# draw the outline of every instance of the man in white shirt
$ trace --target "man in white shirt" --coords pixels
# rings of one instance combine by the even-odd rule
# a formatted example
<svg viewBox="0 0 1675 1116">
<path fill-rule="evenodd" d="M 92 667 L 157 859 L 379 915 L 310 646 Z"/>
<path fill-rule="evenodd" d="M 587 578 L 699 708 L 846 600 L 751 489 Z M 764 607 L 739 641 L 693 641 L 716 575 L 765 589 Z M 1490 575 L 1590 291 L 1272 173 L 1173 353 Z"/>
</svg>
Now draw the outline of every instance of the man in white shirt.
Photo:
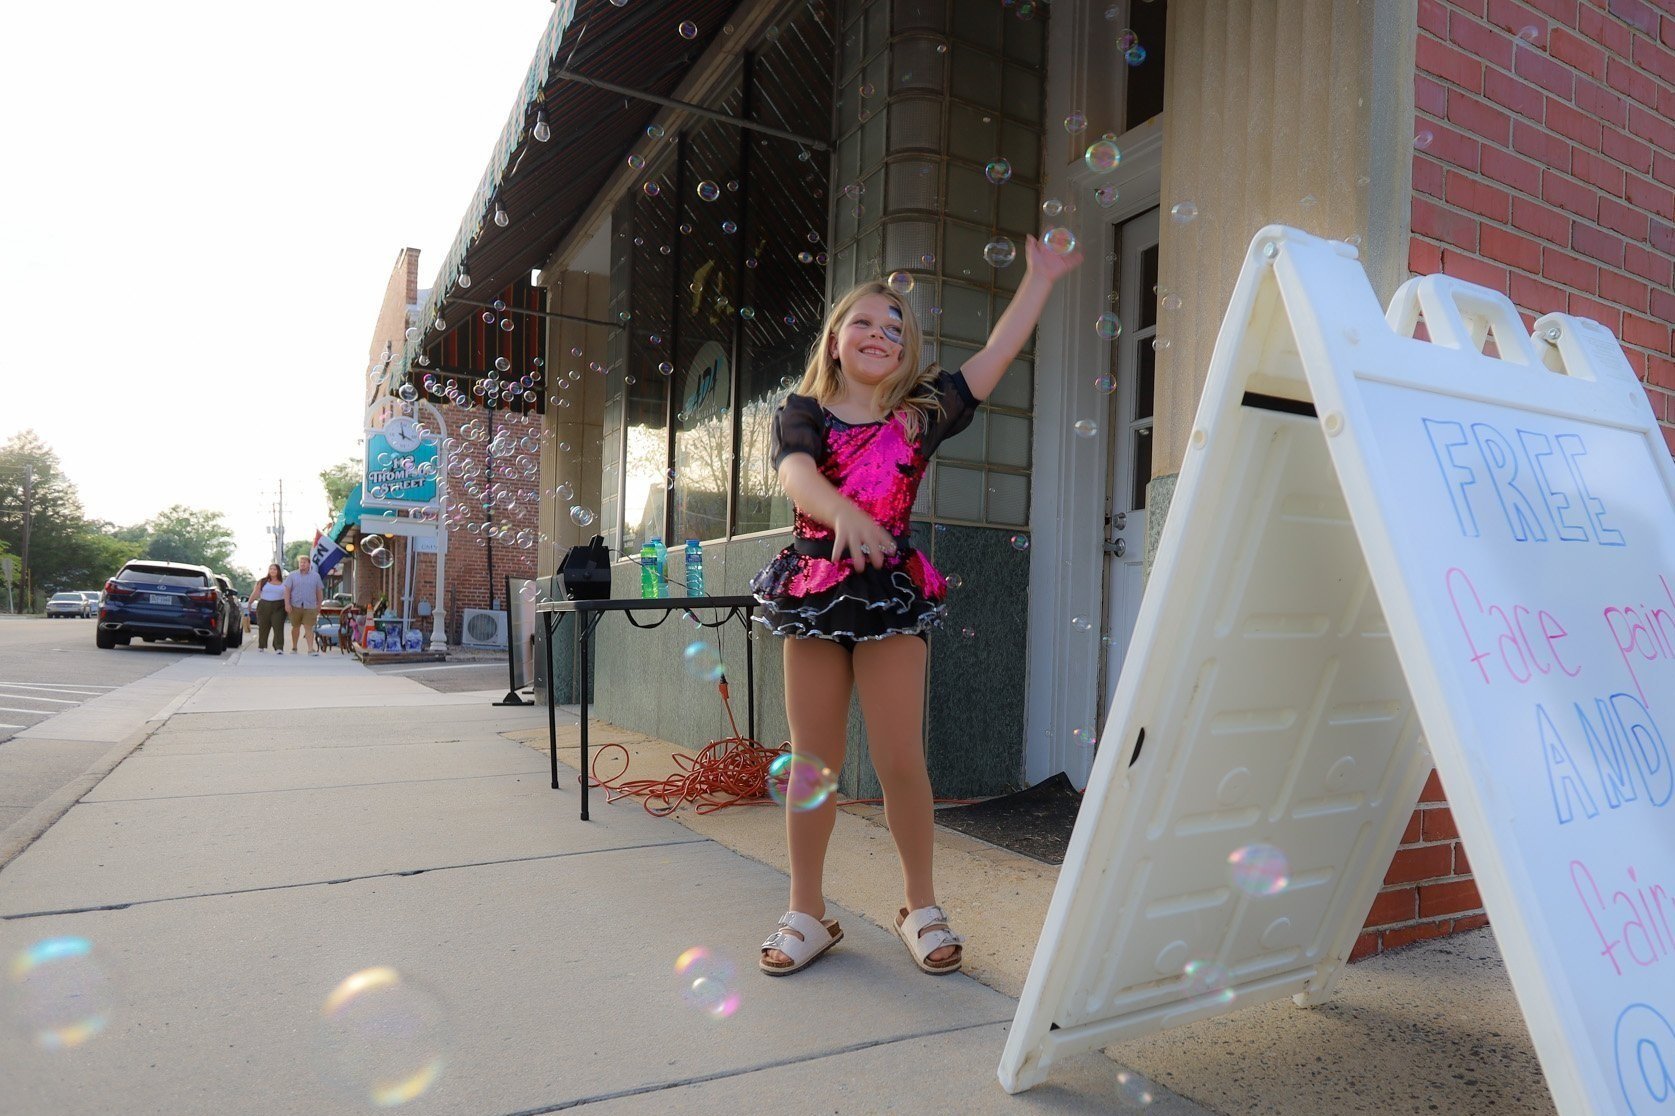
<svg viewBox="0 0 1675 1116">
<path fill-rule="evenodd" d="M 286 576 L 284 583 L 284 600 L 290 627 L 292 651 L 298 653 L 299 635 L 306 634 L 310 656 L 319 654 L 312 630 L 324 597 L 324 585 L 319 575 L 313 571 L 310 554 L 299 555 L 297 569 Z"/>
</svg>

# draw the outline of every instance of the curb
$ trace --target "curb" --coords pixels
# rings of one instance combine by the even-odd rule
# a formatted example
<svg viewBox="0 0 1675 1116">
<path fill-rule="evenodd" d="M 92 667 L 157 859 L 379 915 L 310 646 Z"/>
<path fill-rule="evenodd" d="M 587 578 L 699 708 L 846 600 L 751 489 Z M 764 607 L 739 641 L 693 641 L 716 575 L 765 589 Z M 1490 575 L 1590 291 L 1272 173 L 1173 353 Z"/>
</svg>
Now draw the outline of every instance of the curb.
<svg viewBox="0 0 1675 1116">
<path fill-rule="evenodd" d="M 136 730 L 114 745 L 90 767 L 0 833 L 0 870 L 4 868 L 25 851 L 117 766 L 164 725 L 209 679 L 202 679 L 174 698 Z"/>
</svg>

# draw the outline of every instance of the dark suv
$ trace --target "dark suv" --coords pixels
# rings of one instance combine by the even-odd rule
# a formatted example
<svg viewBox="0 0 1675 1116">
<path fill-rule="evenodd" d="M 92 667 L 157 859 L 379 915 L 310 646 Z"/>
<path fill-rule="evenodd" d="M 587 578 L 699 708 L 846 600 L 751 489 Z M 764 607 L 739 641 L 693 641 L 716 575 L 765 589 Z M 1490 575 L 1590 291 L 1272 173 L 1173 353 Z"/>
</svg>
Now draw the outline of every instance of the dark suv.
<svg viewBox="0 0 1675 1116">
<path fill-rule="evenodd" d="M 96 632 L 96 644 L 101 650 L 128 644 L 134 636 L 153 641 L 159 639 L 201 643 L 207 653 L 221 655 L 233 631 L 242 631 L 214 574 L 204 566 L 142 559 L 128 562 L 104 587 Z"/>
</svg>

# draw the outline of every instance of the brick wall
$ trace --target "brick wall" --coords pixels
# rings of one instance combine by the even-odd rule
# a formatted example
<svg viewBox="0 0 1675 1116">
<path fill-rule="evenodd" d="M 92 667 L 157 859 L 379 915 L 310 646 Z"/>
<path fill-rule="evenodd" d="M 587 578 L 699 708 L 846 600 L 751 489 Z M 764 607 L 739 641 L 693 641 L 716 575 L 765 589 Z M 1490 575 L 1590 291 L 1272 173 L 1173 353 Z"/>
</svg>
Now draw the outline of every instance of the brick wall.
<svg viewBox="0 0 1675 1116">
<path fill-rule="evenodd" d="M 1542 314 L 1560 310 L 1600 321 L 1619 337 L 1671 445 L 1675 449 L 1675 292 L 1675 0 L 1628 0 L 1419 0 L 1415 85 L 1415 142 L 1409 270 L 1417 274 L 1444 273 L 1506 293 L 1529 323 Z M 1351 958 L 1488 924 L 1439 781 L 1432 773 Z"/>
<path fill-rule="evenodd" d="M 456 510 L 448 525 L 447 594 L 447 635 L 451 645 L 458 644 L 464 608 L 490 608 L 498 596 L 504 608 L 504 577 L 529 578 L 537 576 L 536 558 L 539 539 L 538 474 L 526 478 L 515 467 L 495 463 L 496 486 L 513 492 L 512 507 L 497 504 L 487 516 L 480 498 L 474 498 L 466 491 L 464 478 L 449 476 L 450 502 Z M 369 604 L 385 593 L 394 608 L 408 540 L 391 537 L 387 546 L 396 562 L 387 570 L 376 569 L 359 551 L 354 555 L 358 604 Z M 456 437 L 473 420 L 486 427 L 485 410 L 444 405 L 439 408 L 458 445 L 455 458 L 486 468 L 488 440 Z M 541 433 L 540 415 L 522 416 L 497 412 L 493 421 L 496 433 L 505 428 L 537 439 Z M 419 555 L 413 600 L 435 601 L 434 555 Z M 492 544 L 493 586 L 488 580 Z M 495 534 L 491 543 L 485 524 L 492 524 Z M 530 456 L 539 461 L 539 448 Z"/>
</svg>

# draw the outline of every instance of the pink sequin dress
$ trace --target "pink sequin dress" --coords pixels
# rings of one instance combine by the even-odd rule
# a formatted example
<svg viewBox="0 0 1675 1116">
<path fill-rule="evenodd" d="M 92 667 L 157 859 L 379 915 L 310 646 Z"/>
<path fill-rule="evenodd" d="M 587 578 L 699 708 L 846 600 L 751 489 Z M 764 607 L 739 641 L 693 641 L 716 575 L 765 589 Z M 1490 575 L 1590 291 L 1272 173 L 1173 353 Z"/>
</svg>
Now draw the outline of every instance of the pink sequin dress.
<svg viewBox="0 0 1675 1116">
<path fill-rule="evenodd" d="M 776 414 L 772 430 L 772 459 L 776 468 L 790 453 L 810 453 L 823 476 L 897 538 L 897 549 L 880 567 L 855 570 L 852 561 L 831 559 L 832 528 L 795 510 L 792 542 L 750 581 L 750 589 L 761 605 L 756 619 L 776 634 L 851 642 L 904 634 L 923 635 L 943 622 L 946 581 L 911 543 L 911 510 L 930 459 L 941 442 L 968 427 L 978 407 L 962 373 L 940 373 L 930 388 L 942 409 L 911 442 L 896 417 L 856 425 L 837 418 L 811 397 L 789 394 Z"/>
</svg>

